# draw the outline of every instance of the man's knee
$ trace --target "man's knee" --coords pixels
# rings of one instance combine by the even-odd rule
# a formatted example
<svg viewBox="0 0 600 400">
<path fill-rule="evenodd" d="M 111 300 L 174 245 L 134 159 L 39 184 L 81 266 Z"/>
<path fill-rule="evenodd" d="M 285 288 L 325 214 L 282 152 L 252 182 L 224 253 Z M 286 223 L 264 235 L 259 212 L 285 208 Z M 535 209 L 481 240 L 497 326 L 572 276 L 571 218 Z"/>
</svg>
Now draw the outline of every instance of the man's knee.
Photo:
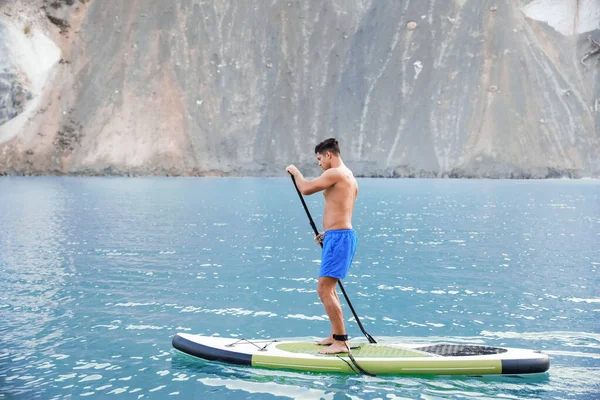
<svg viewBox="0 0 600 400">
<path fill-rule="evenodd" d="M 324 300 L 327 296 L 329 294 L 325 287 L 324 286 L 319 284 L 317 289 L 318 295 L 322 302 L 324 302 Z"/>
<path fill-rule="evenodd" d="M 322 277 L 319 279 L 317 291 L 320 298 L 322 302 L 326 301 L 331 296 L 335 297 L 335 286 L 337 282 L 334 278 Z"/>
</svg>

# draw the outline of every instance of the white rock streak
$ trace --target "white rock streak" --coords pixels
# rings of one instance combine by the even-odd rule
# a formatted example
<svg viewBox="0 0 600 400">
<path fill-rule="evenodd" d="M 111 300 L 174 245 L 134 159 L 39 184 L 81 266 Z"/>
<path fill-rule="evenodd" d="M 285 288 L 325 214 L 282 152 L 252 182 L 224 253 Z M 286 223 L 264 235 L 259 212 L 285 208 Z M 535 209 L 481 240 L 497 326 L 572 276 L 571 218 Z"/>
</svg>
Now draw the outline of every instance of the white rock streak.
<svg viewBox="0 0 600 400">
<path fill-rule="evenodd" d="M 0 126 L 0 144 L 14 137 L 39 105 L 41 93 L 47 82 L 53 67 L 60 61 L 61 53 L 57 45 L 40 30 L 36 27 L 30 27 L 30 33 L 24 34 L 25 25 L 19 22 L 15 23 L 3 19 L 2 23 L 6 29 L 7 38 L 5 42 L 8 50 L 8 55 L 14 64 L 15 69 L 26 76 L 30 85 L 27 89 L 33 94 L 33 100 L 28 103 L 24 111 L 15 118 Z"/>
<path fill-rule="evenodd" d="M 393 57 L 394 52 L 398 43 L 400 33 L 403 28 L 403 24 L 399 23 L 396 31 L 392 40 L 392 43 L 388 52 L 387 57 L 378 72 L 376 78 L 372 80 L 367 93 L 361 117 L 358 141 L 358 151 L 357 151 L 359 158 L 362 158 L 363 152 L 363 146 L 365 137 L 365 133 L 364 129 L 367 118 L 372 93 L 378 82 L 385 72 L 390 61 Z"/>
</svg>

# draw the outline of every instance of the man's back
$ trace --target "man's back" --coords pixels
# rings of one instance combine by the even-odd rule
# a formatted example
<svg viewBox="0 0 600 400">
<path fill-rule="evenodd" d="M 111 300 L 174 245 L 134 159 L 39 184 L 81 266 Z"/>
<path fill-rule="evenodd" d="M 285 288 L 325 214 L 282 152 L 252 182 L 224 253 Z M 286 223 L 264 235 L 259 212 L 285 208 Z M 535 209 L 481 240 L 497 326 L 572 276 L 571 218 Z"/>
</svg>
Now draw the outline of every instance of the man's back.
<svg viewBox="0 0 600 400">
<path fill-rule="evenodd" d="M 324 190 L 325 201 L 325 207 L 323 219 L 324 231 L 335 229 L 352 229 L 352 216 L 355 200 L 358 193 L 358 185 L 351 170 L 344 166 L 335 168 L 336 178 L 336 183 Z"/>
</svg>

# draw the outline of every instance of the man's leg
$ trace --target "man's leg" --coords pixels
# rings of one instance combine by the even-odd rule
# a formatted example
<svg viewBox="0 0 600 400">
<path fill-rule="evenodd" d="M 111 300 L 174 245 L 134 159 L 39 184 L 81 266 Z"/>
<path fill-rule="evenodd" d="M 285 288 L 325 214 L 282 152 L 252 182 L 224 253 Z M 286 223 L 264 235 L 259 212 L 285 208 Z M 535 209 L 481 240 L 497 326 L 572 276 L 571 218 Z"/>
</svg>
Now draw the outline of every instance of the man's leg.
<svg viewBox="0 0 600 400">
<path fill-rule="evenodd" d="M 333 328 L 330 334 L 327 338 L 326 338 L 316 343 L 319 345 L 324 345 L 328 346 L 334 343 L 333 335 L 334 333 L 338 334 L 335 332 L 333 332 Z M 333 290 L 337 303 L 340 304 L 340 308 L 341 308 L 341 304 L 336 290 L 335 285 L 333 289 Z M 343 324 L 343 320 L 342 318 L 342 322 Z"/>
<path fill-rule="evenodd" d="M 346 333 L 343 320 L 343 316 L 340 302 L 336 292 L 336 287 L 338 279 L 335 278 L 323 276 L 319 278 L 318 287 L 318 293 L 321 300 L 324 305 L 327 314 L 330 320 L 332 327 L 332 334 L 345 335 Z M 344 352 L 349 352 L 344 341 L 334 341 L 332 335 L 330 337 L 318 343 L 321 344 L 326 344 L 331 343 L 330 346 L 320 351 L 321 354 L 332 354 Z"/>
</svg>

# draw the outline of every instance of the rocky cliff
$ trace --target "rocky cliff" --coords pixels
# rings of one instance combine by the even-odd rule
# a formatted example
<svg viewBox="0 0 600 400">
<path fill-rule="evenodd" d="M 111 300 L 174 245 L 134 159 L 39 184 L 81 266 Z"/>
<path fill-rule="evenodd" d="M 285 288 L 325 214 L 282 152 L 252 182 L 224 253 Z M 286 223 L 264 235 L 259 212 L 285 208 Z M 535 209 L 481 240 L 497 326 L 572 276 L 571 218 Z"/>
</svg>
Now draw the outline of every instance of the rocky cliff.
<svg viewBox="0 0 600 400">
<path fill-rule="evenodd" d="M 334 135 L 341 141 L 343 160 L 360 176 L 489 177 L 600 177 L 600 3 L 596 0 L 409 0 L 397 1 L 351 0 L 311 1 L 159 0 L 0 0 L 0 174 L 282 175 L 286 165 L 293 162 L 309 174 L 317 174 L 313 148 L 321 140 Z"/>
</svg>

